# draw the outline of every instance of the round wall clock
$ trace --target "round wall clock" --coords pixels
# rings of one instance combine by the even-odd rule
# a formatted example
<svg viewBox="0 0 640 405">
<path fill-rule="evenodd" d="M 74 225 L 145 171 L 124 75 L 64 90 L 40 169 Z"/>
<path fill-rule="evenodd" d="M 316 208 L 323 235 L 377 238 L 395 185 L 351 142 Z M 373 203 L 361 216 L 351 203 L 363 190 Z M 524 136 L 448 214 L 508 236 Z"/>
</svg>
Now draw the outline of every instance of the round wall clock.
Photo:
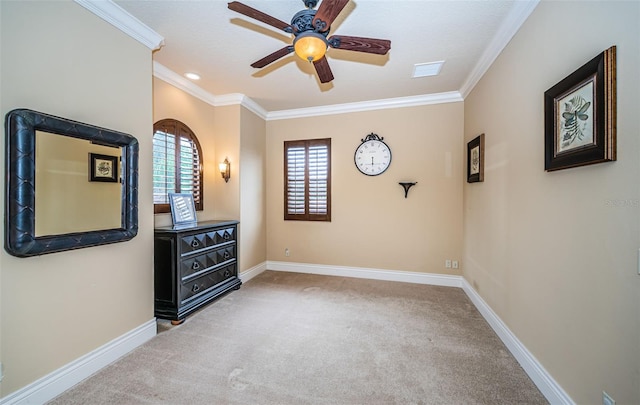
<svg viewBox="0 0 640 405">
<path fill-rule="evenodd" d="M 384 138 L 372 133 L 361 139 L 361 143 L 356 149 L 354 159 L 355 164 L 359 171 L 368 176 L 376 176 L 382 174 L 389 167 L 391 160 L 391 151 L 387 144 L 383 140 Z"/>
</svg>

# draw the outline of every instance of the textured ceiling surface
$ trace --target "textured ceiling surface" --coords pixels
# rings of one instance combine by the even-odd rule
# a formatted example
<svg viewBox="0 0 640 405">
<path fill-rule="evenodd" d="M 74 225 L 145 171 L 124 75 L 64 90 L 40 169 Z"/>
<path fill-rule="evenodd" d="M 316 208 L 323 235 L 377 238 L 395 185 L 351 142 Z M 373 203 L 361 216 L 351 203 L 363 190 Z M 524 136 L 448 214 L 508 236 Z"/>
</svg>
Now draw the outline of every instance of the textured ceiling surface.
<svg viewBox="0 0 640 405">
<path fill-rule="evenodd" d="M 449 0 L 422 1 L 418 0 L 351 0 L 332 24 L 330 34 L 391 39 L 391 51 L 385 56 L 329 48 L 327 59 L 336 79 L 326 84 L 320 83 L 311 64 L 291 54 L 262 69 L 253 69 L 250 64 L 291 43 L 293 36 L 263 23 L 227 9 L 227 1 L 215 0 L 162 0 L 114 0 L 117 4 L 163 37 L 166 44 L 154 53 L 153 60 L 179 75 L 193 71 L 202 77 L 195 84 L 214 96 L 237 93 L 246 95 L 268 111 L 275 111 L 459 91 L 471 74 L 487 48 L 506 22 L 517 2 L 502 0 L 477 1 Z M 247 0 L 241 2 L 286 22 L 297 12 L 305 8 L 302 0 Z M 440 74 L 432 77 L 412 78 L 414 64 L 444 61 Z"/>
</svg>

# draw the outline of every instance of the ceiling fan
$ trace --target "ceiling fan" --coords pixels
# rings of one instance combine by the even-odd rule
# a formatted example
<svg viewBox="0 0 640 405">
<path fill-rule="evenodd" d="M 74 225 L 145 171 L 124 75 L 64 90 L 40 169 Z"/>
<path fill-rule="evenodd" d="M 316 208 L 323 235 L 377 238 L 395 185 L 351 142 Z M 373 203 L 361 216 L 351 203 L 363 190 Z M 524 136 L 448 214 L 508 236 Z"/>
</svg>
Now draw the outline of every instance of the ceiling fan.
<svg viewBox="0 0 640 405">
<path fill-rule="evenodd" d="M 390 50 L 391 40 L 337 35 L 327 38 L 332 23 L 350 0 L 323 0 L 317 10 L 312 9 L 317 5 L 318 0 L 302 0 L 307 8 L 295 14 L 289 24 L 237 1 L 228 2 L 228 8 L 232 10 L 294 35 L 293 43 L 282 48 L 251 64 L 255 68 L 262 68 L 275 61 L 293 52 L 303 59 L 313 63 L 321 83 L 328 83 L 334 79 L 333 75 L 325 55 L 328 47 L 339 49 L 383 55 Z"/>
</svg>

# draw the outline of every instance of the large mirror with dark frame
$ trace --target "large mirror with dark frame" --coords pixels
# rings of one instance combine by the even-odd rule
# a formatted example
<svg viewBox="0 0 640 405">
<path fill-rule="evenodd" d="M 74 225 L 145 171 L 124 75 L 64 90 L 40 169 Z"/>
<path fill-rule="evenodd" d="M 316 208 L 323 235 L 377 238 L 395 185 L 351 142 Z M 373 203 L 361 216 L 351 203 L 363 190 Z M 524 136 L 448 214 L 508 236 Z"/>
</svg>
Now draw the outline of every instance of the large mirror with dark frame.
<svg viewBox="0 0 640 405">
<path fill-rule="evenodd" d="M 5 250 L 12 255 L 19 257 L 27 257 L 130 240 L 137 235 L 138 227 L 138 140 L 131 135 L 26 109 L 17 109 L 9 112 L 5 118 Z"/>
</svg>

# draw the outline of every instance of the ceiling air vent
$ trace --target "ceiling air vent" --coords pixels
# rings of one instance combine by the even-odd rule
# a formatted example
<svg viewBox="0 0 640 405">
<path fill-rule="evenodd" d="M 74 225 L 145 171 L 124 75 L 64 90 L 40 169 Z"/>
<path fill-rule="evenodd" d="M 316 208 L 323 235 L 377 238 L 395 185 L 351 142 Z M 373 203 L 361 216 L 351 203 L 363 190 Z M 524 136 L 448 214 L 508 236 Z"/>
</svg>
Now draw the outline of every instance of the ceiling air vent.
<svg viewBox="0 0 640 405">
<path fill-rule="evenodd" d="M 437 61 L 439 62 L 423 63 L 414 65 L 414 69 L 412 77 L 415 78 L 421 77 L 434 76 L 439 74 L 444 61 Z"/>
</svg>

